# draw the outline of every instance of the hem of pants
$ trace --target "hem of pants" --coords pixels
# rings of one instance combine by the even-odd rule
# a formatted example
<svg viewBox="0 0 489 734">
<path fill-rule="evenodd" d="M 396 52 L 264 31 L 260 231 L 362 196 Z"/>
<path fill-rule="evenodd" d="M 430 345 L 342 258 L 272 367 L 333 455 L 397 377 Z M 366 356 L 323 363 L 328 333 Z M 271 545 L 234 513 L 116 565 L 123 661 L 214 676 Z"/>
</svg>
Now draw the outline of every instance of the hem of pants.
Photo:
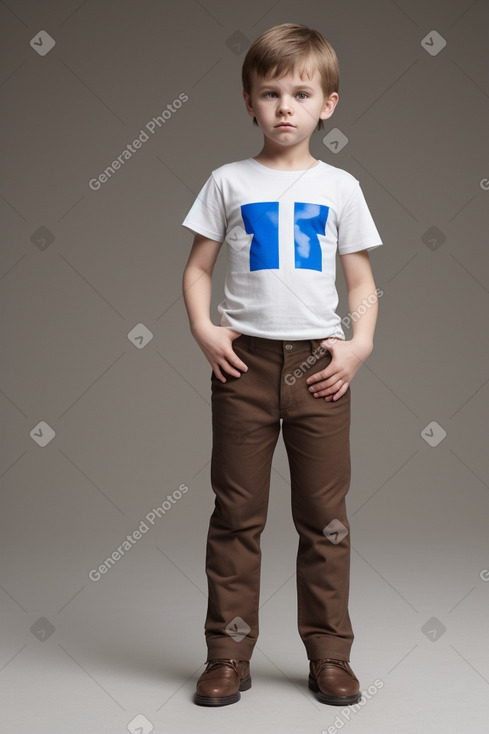
<svg viewBox="0 0 489 734">
<path fill-rule="evenodd" d="M 230 637 L 225 639 L 210 639 L 206 640 L 207 648 L 207 662 L 212 659 L 221 658 L 250 661 L 254 647 L 254 643 L 246 645 L 245 638 L 239 642 L 234 642 Z"/>
<path fill-rule="evenodd" d="M 342 660 L 349 662 L 351 649 L 352 645 L 352 641 L 345 640 L 331 635 L 318 635 L 317 637 L 304 640 L 304 644 L 306 649 L 308 660 L 315 660 L 327 658 L 332 658 Z"/>
</svg>

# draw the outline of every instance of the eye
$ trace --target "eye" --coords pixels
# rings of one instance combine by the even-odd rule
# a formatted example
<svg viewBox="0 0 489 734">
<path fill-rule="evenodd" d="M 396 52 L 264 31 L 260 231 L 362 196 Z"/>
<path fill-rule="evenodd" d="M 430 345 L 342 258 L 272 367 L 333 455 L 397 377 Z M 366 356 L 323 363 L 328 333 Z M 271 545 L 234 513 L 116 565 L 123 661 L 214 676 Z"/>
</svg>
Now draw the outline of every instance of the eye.
<svg viewBox="0 0 489 734">
<path fill-rule="evenodd" d="M 268 91 L 263 93 L 264 98 L 271 98 L 271 96 L 277 97 L 277 93 L 274 91 Z M 298 96 L 300 100 L 304 100 L 304 99 L 308 98 L 308 94 L 304 92 L 298 92 L 296 96 Z"/>
</svg>

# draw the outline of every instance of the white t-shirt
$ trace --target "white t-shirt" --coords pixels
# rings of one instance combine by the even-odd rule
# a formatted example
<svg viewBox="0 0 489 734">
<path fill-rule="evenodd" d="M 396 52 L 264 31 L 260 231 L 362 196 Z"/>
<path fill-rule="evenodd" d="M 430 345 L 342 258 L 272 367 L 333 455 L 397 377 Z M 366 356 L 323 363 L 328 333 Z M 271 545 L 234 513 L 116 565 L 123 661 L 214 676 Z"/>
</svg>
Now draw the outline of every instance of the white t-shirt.
<svg viewBox="0 0 489 734">
<path fill-rule="evenodd" d="M 357 179 L 346 171 L 321 161 L 308 169 L 300 171 L 275 170 L 250 158 L 223 165 L 212 171 L 182 223 L 186 228 L 218 242 L 226 242 L 228 259 L 224 288 L 225 296 L 218 307 L 221 317 L 220 326 L 228 326 L 244 334 L 280 340 L 321 339 L 333 336 L 345 340 L 340 317 L 336 312 L 338 297 L 335 282 L 336 250 L 340 255 L 381 246 L 382 242 Z"/>
</svg>

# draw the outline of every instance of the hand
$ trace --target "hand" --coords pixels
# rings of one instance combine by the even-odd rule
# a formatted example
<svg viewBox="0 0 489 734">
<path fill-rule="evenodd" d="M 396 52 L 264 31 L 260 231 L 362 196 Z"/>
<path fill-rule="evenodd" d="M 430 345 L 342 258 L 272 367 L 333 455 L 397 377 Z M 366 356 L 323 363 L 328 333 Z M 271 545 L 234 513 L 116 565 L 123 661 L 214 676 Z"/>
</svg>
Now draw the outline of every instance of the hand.
<svg viewBox="0 0 489 734">
<path fill-rule="evenodd" d="M 239 337 L 241 333 L 228 327 L 217 326 L 210 322 L 202 326 L 193 328 L 193 335 L 210 364 L 216 377 L 222 382 L 227 382 L 221 370 L 223 370 L 230 375 L 236 377 L 240 377 L 239 369 L 245 372 L 248 370 L 247 366 L 232 349 L 232 341 Z"/>
<path fill-rule="evenodd" d="M 372 344 L 351 340 L 347 341 L 333 337 L 320 342 L 332 355 L 332 360 L 326 368 L 308 377 L 306 381 L 314 397 L 323 397 L 328 402 L 338 400 L 347 390 L 351 381 L 359 368 L 372 351 Z"/>
</svg>

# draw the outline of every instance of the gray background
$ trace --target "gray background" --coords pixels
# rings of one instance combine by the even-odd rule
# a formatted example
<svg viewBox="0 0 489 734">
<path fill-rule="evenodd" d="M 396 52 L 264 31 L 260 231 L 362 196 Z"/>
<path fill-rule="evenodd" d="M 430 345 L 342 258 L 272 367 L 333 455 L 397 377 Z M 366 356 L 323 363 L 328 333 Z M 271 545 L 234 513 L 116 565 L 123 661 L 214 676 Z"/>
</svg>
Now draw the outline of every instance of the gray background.
<svg viewBox="0 0 489 734">
<path fill-rule="evenodd" d="M 330 727 L 354 732 L 485 731 L 489 712 L 488 604 L 487 318 L 488 296 L 487 214 L 489 198 L 487 36 L 489 9 L 487 0 L 374 0 L 250 2 L 100 2 L 11 0 L 0 4 L 2 32 L 2 248 L 0 306 L 2 315 L 1 620 L 0 685 L 7 702 L 1 706 L 5 730 L 17 732 L 190 732 L 320 732 Z M 378 678 L 383 684 L 348 721 L 339 708 L 320 704 L 307 689 L 307 659 L 296 628 L 295 557 L 298 538 L 291 520 L 288 466 L 281 440 L 275 453 L 268 524 L 262 538 L 263 555 L 260 634 L 252 661 L 253 687 L 237 705 L 215 710 L 194 706 L 192 695 L 206 655 L 202 626 L 207 605 L 203 550 L 214 497 L 209 482 L 210 430 L 210 367 L 189 334 L 181 292 L 181 276 L 193 237 L 180 224 L 212 168 L 259 153 L 263 138 L 245 111 L 239 74 L 247 45 L 265 29 L 286 21 L 301 22 L 326 34 L 341 59 L 340 102 L 333 116 L 311 140 L 311 155 L 352 172 L 360 181 L 385 245 L 370 254 L 377 286 L 383 290 L 373 353 L 352 382 L 352 483 L 348 501 L 352 545 L 351 616 L 356 636 L 350 660 L 364 691 Z M 156 116 L 184 92 L 189 98 L 97 192 L 88 186 Z M 98 582 L 88 576 L 182 483 L 189 488 Z M 322 138 L 337 127 L 350 139 L 340 153 L 331 153 Z M 45 30 L 56 44 L 44 57 L 29 44 Z M 215 272 L 214 308 L 222 296 L 223 255 Z M 436 56 L 427 51 L 433 29 L 447 41 Z M 344 283 L 339 266 L 340 315 L 347 313 Z M 42 447 L 38 441 L 50 428 L 56 435 Z"/>
</svg>

